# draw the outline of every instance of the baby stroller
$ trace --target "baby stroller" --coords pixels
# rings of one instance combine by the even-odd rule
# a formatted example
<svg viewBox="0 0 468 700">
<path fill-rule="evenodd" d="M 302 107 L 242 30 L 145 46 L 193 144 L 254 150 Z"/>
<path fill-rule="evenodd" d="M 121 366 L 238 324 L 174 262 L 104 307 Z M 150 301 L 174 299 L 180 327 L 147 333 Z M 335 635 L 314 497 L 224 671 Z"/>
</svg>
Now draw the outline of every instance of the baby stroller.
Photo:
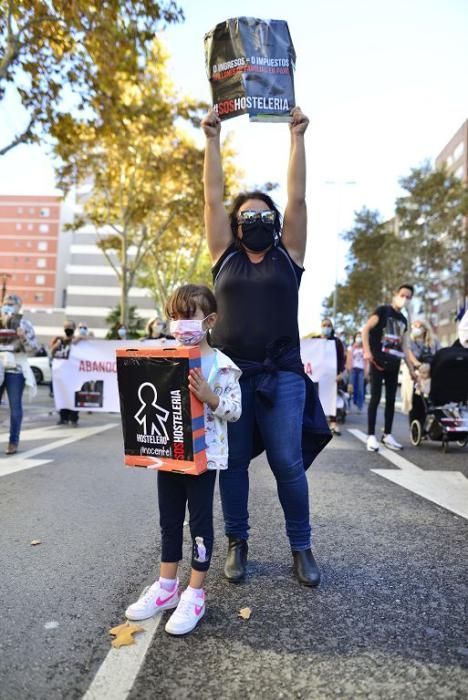
<svg viewBox="0 0 468 700">
<path fill-rule="evenodd" d="M 438 351 L 434 357 L 431 367 L 431 383 L 429 396 L 419 395 L 415 392 L 413 396 L 413 405 L 409 415 L 411 443 L 415 446 L 419 446 L 423 440 L 441 441 L 444 452 L 448 451 L 450 442 L 455 442 L 459 447 L 464 447 L 468 440 L 468 350 L 456 347 L 449 347 Z"/>
</svg>

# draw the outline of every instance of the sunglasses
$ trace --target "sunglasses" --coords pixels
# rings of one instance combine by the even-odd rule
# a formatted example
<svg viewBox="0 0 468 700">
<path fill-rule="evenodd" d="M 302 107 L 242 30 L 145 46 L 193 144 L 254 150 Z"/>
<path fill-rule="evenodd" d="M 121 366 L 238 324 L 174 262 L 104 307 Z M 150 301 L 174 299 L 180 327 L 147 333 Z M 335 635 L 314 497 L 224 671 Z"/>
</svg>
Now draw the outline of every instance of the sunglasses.
<svg viewBox="0 0 468 700">
<path fill-rule="evenodd" d="M 260 220 L 264 223 L 273 224 L 275 223 L 276 216 L 276 212 L 270 210 L 258 211 L 250 210 L 246 210 L 239 213 L 237 218 L 238 224 L 246 224 L 253 223 Z"/>
</svg>

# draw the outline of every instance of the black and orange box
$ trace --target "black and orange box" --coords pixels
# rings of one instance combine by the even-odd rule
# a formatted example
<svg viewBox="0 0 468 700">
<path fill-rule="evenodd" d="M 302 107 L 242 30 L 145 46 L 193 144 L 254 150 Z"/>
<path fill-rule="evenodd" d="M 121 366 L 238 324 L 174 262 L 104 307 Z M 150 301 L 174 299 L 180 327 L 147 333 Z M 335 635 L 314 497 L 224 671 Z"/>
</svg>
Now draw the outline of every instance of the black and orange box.
<svg viewBox="0 0 468 700">
<path fill-rule="evenodd" d="M 117 349 L 117 372 L 126 465 L 196 475 L 203 473 L 207 468 L 205 444 L 204 406 L 188 389 L 189 370 L 201 367 L 199 347 L 155 348 L 146 347 L 139 349 Z"/>
</svg>

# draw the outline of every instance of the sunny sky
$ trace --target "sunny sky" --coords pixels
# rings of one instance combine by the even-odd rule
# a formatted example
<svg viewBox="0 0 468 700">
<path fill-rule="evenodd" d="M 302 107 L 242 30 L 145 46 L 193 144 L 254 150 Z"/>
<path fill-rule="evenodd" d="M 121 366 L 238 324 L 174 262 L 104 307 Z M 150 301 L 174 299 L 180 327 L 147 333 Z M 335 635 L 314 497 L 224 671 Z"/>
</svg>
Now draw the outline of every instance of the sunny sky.
<svg viewBox="0 0 468 700">
<path fill-rule="evenodd" d="M 164 36 L 170 53 L 172 78 L 180 91 L 210 101 L 210 92 L 204 64 L 203 37 L 208 30 L 229 17 L 244 15 L 287 20 L 297 56 L 295 80 L 296 101 L 312 120 L 307 135 L 309 233 L 308 249 L 301 292 L 300 323 L 302 334 L 318 327 L 322 300 L 333 289 L 336 273 L 343 279 L 346 249 L 343 243 L 336 247 L 337 232 L 352 224 L 353 211 L 364 205 L 379 210 L 389 218 L 398 192 L 398 179 L 426 159 L 432 160 L 468 116 L 468 53 L 465 46 L 468 33 L 468 0 L 330 0 L 280 2 L 276 0 L 234 1 L 180 0 L 187 22 L 170 28 Z M 245 116 L 223 123 L 223 133 L 232 132 L 247 186 L 273 181 L 281 184 L 276 196 L 279 206 L 284 207 L 284 188 L 288 148 L 288 127 L 283 124 L 252 124 Z M 54 193 L 53 167 L 43 148 L 23 146 L 0 159 L 0 193 Z M 10 99 L 8 112 L 0 112 L 0 142 L 25 118 Z"/>
</svg>

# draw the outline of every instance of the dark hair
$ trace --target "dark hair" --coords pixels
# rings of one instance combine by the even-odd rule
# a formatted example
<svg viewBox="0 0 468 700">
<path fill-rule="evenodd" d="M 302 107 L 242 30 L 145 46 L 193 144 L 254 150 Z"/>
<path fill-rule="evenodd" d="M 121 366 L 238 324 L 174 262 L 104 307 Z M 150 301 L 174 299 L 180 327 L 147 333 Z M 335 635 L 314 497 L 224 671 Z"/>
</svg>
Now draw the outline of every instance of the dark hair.
<svg viewBox="0 0 468 700">
<path fill-rule="evenodd" d="M 413 285 L 404 283 L 406 284 L 402 284 L 397 288 L 397 292 L 398 292 L 402 289 L 407 289 L 410 291 L 411 291 L 412 296 L 414 296 L 414 289 Z"/>
<path fill-rule="evenodd" d="M 262 201 L 267 204 L 270 209 L 275 212 L 275 224 L 274 222 L 275 231 L 279 237 L 282 226 L 282 217 L 275 203 L 269 195 L 259 190 L 252 191 L 239 193 L 233 201 L 228 214 L 230 222 L 231 230 L 235 238 L 237 238 L 238 227 L 237 216 L 240 208 L 248 199 L 257 199 Z"/>
<path fill-rule="evenodd" d="M 197 285 L 189 284 L 180 287 L 173 293 L 167 301 L 165 307 L 165 312 L 169 319 L 176 317 L 187 319 L 193 318 L 197 310 L 197 306 L 201 309 L 205 317 L 217 311 L 217 304 L 213 292 L 207 287 L 203 285 Z"/>
</svg>

